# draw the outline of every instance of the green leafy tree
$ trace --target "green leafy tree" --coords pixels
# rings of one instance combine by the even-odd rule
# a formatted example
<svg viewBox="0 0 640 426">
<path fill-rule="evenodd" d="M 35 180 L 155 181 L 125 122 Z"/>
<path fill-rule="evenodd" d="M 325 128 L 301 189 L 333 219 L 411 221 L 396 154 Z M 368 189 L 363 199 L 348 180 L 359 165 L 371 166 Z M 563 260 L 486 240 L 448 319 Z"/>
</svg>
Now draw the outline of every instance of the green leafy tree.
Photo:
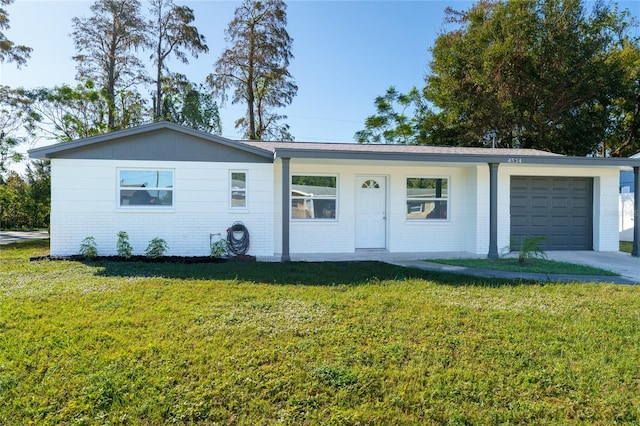
<svg viewBox="0 0 640 426">
<path fill-rule="evenodd" d="M 50 195 L 51 189 L 51 170 L 49 161 L 36 160 L 27 165 L 25 172 L 25 181 L 27 185 L 27 198 L 25 204 L 29 220 L 28 227 L 33 229 L 38 228 L 48 228 L 50 221 L 50 211 L 51 199 Z"/>
<path fill-rule="evenodd" d="M 26 201 L 28 197 L 28 185 L 17 172 L 11 170 L 0 186 L 0 229 L 20 229 L 25 227 L 29 220 L 26 205 Z"/>
<path fill-rule="evenodd" d="M 22 155 L 17 151 L 17 147 L 27 141 L 33 134 L 34 126 L 38 116 L 30 112 L 30 100 L 21 89 L 15 90 L 7 86 L 0 86 L 0 175 L 6 173 L 9 165 L 22 160 Z"/>
<path fill-rule="evenodd" d="M 501 147 L 535 148 L 573 155 L 606 154 L 608 150 L 602 144 L 613 132 L 637 97 L 638 83 L 629 74 L 635 60 L 622 61 L 624 46 L 635 52 L 638 43 L 627 35 L 634 24 L 627 15 L 598 2 L 588 11 L 580 0 L 494 1 L 479 1 L 465 12 L 448 11 L 448 22 L 454 24 L 456 28 L 439 36 L 432 50 L 431 72 L 426 79 L 425 98 L 440 111 L 425 125 L 441 140 L 466 145 L 493 145 Z M 617 134 L 630 134 L 627 129 L 617 129 Z"/>
<path fill-rule="evenodd" d="M 199 53 L 204 53 L 208 52 L 205 38 L 192 23 L 195 17 L 192 9 L 186 6 L 176 6 L 172 0 L 151 0 L 151 7 L 150 11 L 152 18 L 148 23 L 147 32 L 152 53 L 150 58 L 155 66 L 155 78 L 154 117 L 158 119 L 164 116 L 162 109 L 165 80 L 168 69 L 166 61 L 172 55 L 186 65 L 188 62 L 188 53 L 197 58 Z"/>
<path fill-rule="evenodd" d="M 212 94 L 201 85 L 197 87 L 183 76 L 175 76 L 172 84 L 165 89 L 166 95 L 163 101 L 163 118 L 172 122 L 206 132 L 216 134 L 221 134 L 222 130 L 221 121 L 218 106 Z"/>
<path fill-rule="evenodd" d="M 10 172 L 5 181 L 0 179 L 0 228 L 25 229 L 48 228 L 50 212 L 50 167 L 48 161 L 34 161 L 27 165 L 24 178 L 14 171 Z"/>
<path fill-rule="evenodd" d="M 0 0 L 0 63 L 9 62 L 13 62 L 19 67 L 26 64 L 27 59 L 29 59 L 32 49 L 26 46 L 21 45 L 17 45 L 5 36 L 4 31 L 10 28 L 9 24 L 8 11 L 4 8 L 14 2 L 11 0 Z"/>
<path fill-rule="evenodd" d="M 247 107 L 245 116 L 236 121 L 236 127 L 242 129 L 247 138 L 253 140 L 267 140 L 271 139 L 290 140 L 289 126 L 280 122 L 287 117 L 274 111 L 278 108 L 282 108 L 290 104 L 297 93 L 297 87 L 288 69 L 292 54 L 292 40 L 286 29 L 287 22 L 286 5 L 282 0 L 271 0 L 257 1 L 245 0 L 235 11 L 234 19 L 230 23 L 226 31 L 226 40 L 230 45 L 223 53 L 216 63 L 215 72 L 208 77 L 208 83 L 222 96 L 223 102 L 227 97 L 227 91 L 233 90 L 232 103 L 245 102 Z"/>
<path fill-rule="evenodd" d="M 98 0 L 91 6 L 92 16 L 85 18 L 72 18 L 73 30 L 72 35 L 77 53 L 73 58 L 77 63 L 77 76 L 80 81 L 93 80 L 100 90 L 104 89 L 106 93 L 107 109 L 107 130 L 112 131 L 124 126 L 117 122 L 118 94 L 130 92 L 133 85 L 146 79 L 143 66 L 140 60 L 134 53 L 134 49 L 143 46 L 146 41 L 145 23 L 141 17 L 139 0 Z"/>
<path fill-rule="evenodd" d="M 39 119 L 41 123 L 40 128 L 41 133 L 52 139 L 62 142 L 88 137 L 108 132 L 109 108 L 110 99 L 106 89 L 96 88 L 92 80 L 87 80 L 73 87 L 68 85 L 59 86 L 52 88 L 42 88 L 29 91 L 28 95 L 32 102 L 30 109 Z M 141 124 L 147 120 L 145 102 L 137 92 L 124 90 L 118 90 L 115 94 L 112 105 L 116 128 L 126 128 Z"/>
<path fill-rule="evenodd" d="M 613 33 L 609 36 L 615 46 L 610 51 L 607 60 L 608 65 L 619 68 L 619 72 L 613 75 L 618 77 L 621 88 L 621 92 L 617 98 L 613 98 L 608 106 L 608 111 L 610 119 L 610 126 L 603 141 L 602 152 L 606 155 L 627 157 L 640 152 L 640 37 L 631 38 L 626 31 L 627 19 L 619 19 L 617 25 L 612 25 Z M 625 18 L 629 17 L 629 11 L 624 11 L 620 15 Z"/>
<path fill-rule="evenodd" d="M 358 143 L 410 144 L 420 144 L 426 142 L 423 126 L 428 109 L 418 89 L 414 87 L 406 94 L 400 92 L 392 85 L 383 96 L 378 96 L 375 100 L 376 114 L 368 117 L 365 121 L 365 128 L 355 134 L 355 138 Z"/>
</svg>

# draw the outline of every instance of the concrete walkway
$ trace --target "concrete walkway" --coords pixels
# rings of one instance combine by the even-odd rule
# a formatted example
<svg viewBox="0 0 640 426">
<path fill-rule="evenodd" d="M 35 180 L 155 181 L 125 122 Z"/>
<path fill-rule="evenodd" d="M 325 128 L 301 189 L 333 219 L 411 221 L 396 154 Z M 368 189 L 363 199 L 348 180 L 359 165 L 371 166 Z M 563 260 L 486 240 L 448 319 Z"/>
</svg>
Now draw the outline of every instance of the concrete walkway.
<svg viewBox="0 0 640 426">
<path fill-rule="evenodd" d="M 550 251 L 546 253 L 549 260 L 559 261 L 596 267 L 616 273 L 621 276 L 598 276 L 563 274 L 552 274 L 500 271 L 447 265 L 424 261 L 424 259 L 484 258 L 487 256 L 464 252 L 420 253 L 390 253 L 385 250 L 359 250 L 354 253 L 344 254 L 323 253 L 313 254 L 300 254 L 292 255 L 292 261 L 320 262 L 325 261 L 359 261 L 370 260 L 384 262 L 406 267 L 442 272 L 463 274 L 487 278 L 496 278 L 512 280 L 530 280 L 548 282 L 598 282 L 628 284 L 640 284 L 640 258 L 634 257 L 627 253 L 617 252 L 571 251 Z M 280 261 L 280 257 L 269 257 L 267 258 L 258 258 L 258 261 Z M 517 253 L 511 253 L 510 256 L 517 256 Z"/>
<path fill-rule="evenodd" d="M 530 280 L 550 282 L 598 282 L 628 284 L 640 284 L 640 258 L 634 257 L 627 253 L 619 252 L 571 251 L 546 251 L 548 260 L 591 266 L 610 271 L 618 274 L 621 276 L 597 276 L 585 275 L 533 273 L 487 270 L 474 268 L 468 268 L 421 261 L 407 261 L 391 262 L 399 265 L 428 270 L 465 274 L 487 278 L 499 278 L 517 280 Z M 512 253 L 508 256 L 517 256 L 517 253 Z"/>
<path fill-rule="evenodd" d="M 0 233 L 0 245 L 4 244 L 8 244 L 17 242 L 38 239 L 45 239 L 50 237 L 47 231 L 4 231 Z"/>
<path fill-rule="evenodd" d="M 423 261 L 395 261 L 391 263 L 401 266 L 439 272 L 457 273 L 491 279 L 492 278 L 518 281 L 525 280 L 544 282 L 577 282 L 600 283 L 633 284 L 640 284 L 640 280 L 621 276 L 605 276 L 583 275 L 561 274 L 532 273 L 512 271 L 502 271 L 447 265 Z M 612 268 L 607 268 L 614 272 Z"/>
</svg>

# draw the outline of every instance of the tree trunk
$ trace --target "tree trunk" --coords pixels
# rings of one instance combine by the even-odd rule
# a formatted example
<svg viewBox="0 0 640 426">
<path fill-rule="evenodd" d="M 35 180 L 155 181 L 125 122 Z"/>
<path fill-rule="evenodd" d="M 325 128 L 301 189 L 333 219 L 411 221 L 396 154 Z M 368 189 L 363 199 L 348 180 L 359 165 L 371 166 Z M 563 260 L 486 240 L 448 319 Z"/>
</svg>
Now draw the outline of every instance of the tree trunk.
<svg viewBox="0 0 640 426">
<path fill-rule="evenodd" d="M 254 72 L 255 38 L 252 28 L 251 35 L 248 70 L 247 88 L 247 102 L 249 125 L 249 130 L 248 135 L 250 140 L 257 140 L 255 121 L 255 113 L 254 106 L 255 102 L 254 89 Z"/>
</svg>

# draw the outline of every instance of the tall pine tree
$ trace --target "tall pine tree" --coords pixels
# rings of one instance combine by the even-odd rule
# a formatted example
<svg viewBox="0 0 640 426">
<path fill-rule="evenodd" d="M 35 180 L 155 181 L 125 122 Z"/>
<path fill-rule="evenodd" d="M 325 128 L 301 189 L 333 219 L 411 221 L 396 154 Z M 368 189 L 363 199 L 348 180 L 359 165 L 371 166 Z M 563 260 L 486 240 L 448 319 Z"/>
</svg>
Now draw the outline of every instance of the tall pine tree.
<svg viewBox="0 0 640 426">
<path fill-rule="evenodd" d="M 199 53 L 207 53 L 208 49 L 205 38 L 192 23 L 195 17 L 192 9 L 186 6 L 176 6 L 172 0 L 151 0 L 151 7 L 150 11 L 152 18 L 148 24 L 148 42 L 152 52 L 150 58 L 155 66 L 154 118 L 158 119 L 166 117 L 163 111 L 163 98 L 164 86 L 172 80 L 167 78 L 168 70 L 166 60 L 172 55 L 183 63 L 188 64 L 188 53 L 197 58 Z"/>
<path fill-rule="evenodd" d="M 233 92 L 232 103 L 245 102 L 247 108 L 245 116 L 236 121 L 236 127 L 243 129 L 246 138 L 253 140 L 279 139 L 284 140 L 292 139 L 288 126 L 280 121 L 287 118 L 275 110 L 289 105 L 297 93 L 297 87 L 288 70 L 289 63 L 292 58 L 292 40 L 286 29 L 287 20 L 285 3 L 281 0 L 269 0 L 259 1 L 245 0 L 235 11 L 234 19 L 230 23 L 226 31 L 226 40 L 229 46 L 215 64 L 215 72 L 207 78 L 210 85 L 226 100 L 228 90 Z"/>
<path fill-rule="evenodd" d="M 95 82 L 98 87 L 106 92 L 108 112 L 107 131 L 113 131 L 123 126 L 117 119 L 118 115 L 117 94 L 119 90 L 125 91 L 145 78 L 144 67 L 133 51 L 137 48 L 143 46 L 146 41 L 145 23 L 141 17 L 139 0 L 98 0 L 91 6 L 92 16 L 85 18 L 72 18 L 73 30 L 72 35 L 77 52 L 73 59 L 77 62 L 78 80 L 83 81 L 89 79 Z"/>
</svg>

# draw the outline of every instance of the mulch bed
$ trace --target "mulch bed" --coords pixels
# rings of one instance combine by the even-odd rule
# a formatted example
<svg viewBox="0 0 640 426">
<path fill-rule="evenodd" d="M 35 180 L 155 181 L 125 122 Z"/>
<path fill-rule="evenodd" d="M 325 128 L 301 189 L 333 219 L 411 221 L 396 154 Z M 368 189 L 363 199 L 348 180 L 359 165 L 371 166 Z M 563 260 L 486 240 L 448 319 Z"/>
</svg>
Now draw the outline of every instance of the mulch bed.
<svg viewBox="0 0 640 426">
<path fill-rule="evenodd" d="M 234 256 L 225 258 L 216 258 L 208 256 L 194 256 L 190 257 L 180 256 L 165 256 L 158 258 L 152 258 L 138 255 L 127 258 L 119 256 L 98 256 L 91 259 L 81 255 L 61 256 L 53 256 L 48 255 L 44 256 L 35 256 L 30 258 L 30 261 L 69 261 L 92 262 L 106 261 L 107 262 L 135 262 L 158 263 L 193 264 L 236 262 L 256 262 L 255 256 L 245 255 Z"/>
</svg>

